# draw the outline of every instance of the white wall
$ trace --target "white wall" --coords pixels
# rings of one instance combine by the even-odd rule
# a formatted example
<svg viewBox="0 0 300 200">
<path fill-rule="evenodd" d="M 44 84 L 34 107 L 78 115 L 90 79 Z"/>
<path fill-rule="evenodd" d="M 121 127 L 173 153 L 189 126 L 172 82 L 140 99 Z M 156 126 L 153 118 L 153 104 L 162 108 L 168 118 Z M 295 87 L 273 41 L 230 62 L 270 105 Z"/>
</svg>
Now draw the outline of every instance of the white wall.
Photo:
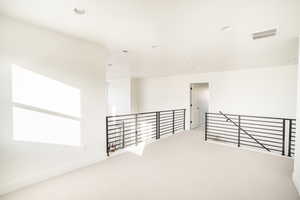
<svg viewBox="0 0 300 200">
<path fill-rule="evenodd" d="M 295 155 L 294 166 L 294 170 L 293 179 L 300 196 L 300 122 L 299 124 L 300 120 L 300 72 L 299 68 L 300 66 L 298 63 L 298 82 L 297 87 L 298 85 L 297 92 L 298 90 L 297 99 L 297 121 L 296 136 Z M 300 44 L 299 46 L 299 62 L 300 60 Z"/>
<path fill-rule="evenodd" d="M 112 80 L 108 81 L 108 91 L 107 89 L 108 97 L 108 113 L 109 115 L 120 114 L 124 114 L 131 113 L 131 79 L 119 79 L 115 80 Z"/>
<path fill-rule="evenodd" d="M 175 76 L 155 78 L 139 79 L 139 111 L 146 111 L 185 108 L 187 109 L 187 122 L 189 121 L 189 88 L 191 83 L 209 82 L 210 101 L 209 102 L 209 112 L 215 112 L 222 111 L 226 113 L 271 116 L 290 117 L 294 118 L 296 114 L 296 80 L 297 82 L 296 66 L 281 66 L 283 67 L 265 68 L 234 71 L 220 72 L 186 75 Z M 186 127 L 189 127 L 187 123 Z"/>
<path fill-rule="evenodd" d="M 43 180 L 44 179 L 53 176 L 105 159 L 105 120 L 106 110 L 105 93 L 105 71 L 104 64 L 107 52 L 105 48 L 88 42 L 69 37 L 53 32 L 30 25 L 21 23 L 8 18 L 0 17 L 0 112 L 0 194 L 13 190 L 28 184 Z M 70 147 L 59 145 L 42 144 L 25 142 L 12 141 L 12 127 L 13 123 L 12 119 L 11 88 L 11 64 L 16 64 L 27 69 L 81 90 L 81 130 L 83 146 L 79 147 Z"/>
</svg>

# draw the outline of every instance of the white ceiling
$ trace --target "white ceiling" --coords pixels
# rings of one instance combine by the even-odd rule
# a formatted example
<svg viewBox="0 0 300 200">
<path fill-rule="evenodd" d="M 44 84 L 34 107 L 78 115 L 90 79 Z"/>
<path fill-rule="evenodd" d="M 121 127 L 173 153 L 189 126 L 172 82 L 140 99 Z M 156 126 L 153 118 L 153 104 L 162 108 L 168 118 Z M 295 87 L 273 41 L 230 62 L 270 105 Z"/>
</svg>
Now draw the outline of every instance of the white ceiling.
<svg viewBox="0 0 300 200">
<path fill-rule="evenodd" d="M 156 0 L 0 0 L 0 14 L 20 19 L 61 32 L 92 41 L 96 42 L 109 48 L 112 54 L 107 63 L 113 64 L 108 69 L 110 78 L 122 76 L 154 76 L 213 71 L 221 71 L 235 69 L 291 64 L 297 62 L 297 51 L 298 47 L 297 38 L 300 33 L 300 0 Z M 276 27 L 279 31 L 276 37 L 252 41 L 251 33 Z M 75 7 L 86 9 L 86 14 L 81 16 L 74 14 L 72 10 Z M 219 30 L 224 26 L 230 26 L 231 30 L 223 32 Z M 122 53 L 123 49 L 129 50 L 127 54 Z M 151 47 L 158 44 L 157 48 Z"/>
</svg>

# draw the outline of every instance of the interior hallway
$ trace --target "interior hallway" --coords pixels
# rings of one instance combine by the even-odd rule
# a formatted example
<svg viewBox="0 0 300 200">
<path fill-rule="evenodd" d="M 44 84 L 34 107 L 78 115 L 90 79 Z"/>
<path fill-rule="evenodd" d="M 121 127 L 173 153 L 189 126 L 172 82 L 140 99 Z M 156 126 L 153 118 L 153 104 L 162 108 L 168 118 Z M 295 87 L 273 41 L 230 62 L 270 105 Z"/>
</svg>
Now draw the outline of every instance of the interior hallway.
<svg viewBox="0 0 300 200">
<path fill-rule="evenodd" d="M 150 144 L 146 147 L 142 156 L 127 153 L 109 158 L 107 161 L 70 173 L 1 197 L 1 200 L 77 200 L 98 200 L 102 199 L 109 200 L 130 200 L 134 199 L 145 200 L 161 200 L 172 199 L 181 200 L 185 199 L 190 200 L 198 199 L 213 200 L 300 200 L 291 179 L 293 163 L 292 159 L 239 149 L 216 144 L 204 142 L 202 135 L 197 131 L 188 131 Z"/>
</svg>

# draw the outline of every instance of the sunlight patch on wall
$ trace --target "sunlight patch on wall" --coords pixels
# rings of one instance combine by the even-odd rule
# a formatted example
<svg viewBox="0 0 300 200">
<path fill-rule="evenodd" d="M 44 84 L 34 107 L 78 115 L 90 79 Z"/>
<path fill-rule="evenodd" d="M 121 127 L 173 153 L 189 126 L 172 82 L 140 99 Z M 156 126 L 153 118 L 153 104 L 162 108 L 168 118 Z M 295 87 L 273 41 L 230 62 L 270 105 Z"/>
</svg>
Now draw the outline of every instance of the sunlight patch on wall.
<svg viewBox="0 0 300 200">
<path fill-rule="evenodd" d="M 69 145 L 77 146 L 81 144 L 80 121 L 81 114 L 80 97 L 80 90 L 57 81 L 33 72 L 18 66 L 14 65 L 12 67 L 12 90 L 13 112 L 13 139 L 20 141 L 34 142 Z"/>
</svg>

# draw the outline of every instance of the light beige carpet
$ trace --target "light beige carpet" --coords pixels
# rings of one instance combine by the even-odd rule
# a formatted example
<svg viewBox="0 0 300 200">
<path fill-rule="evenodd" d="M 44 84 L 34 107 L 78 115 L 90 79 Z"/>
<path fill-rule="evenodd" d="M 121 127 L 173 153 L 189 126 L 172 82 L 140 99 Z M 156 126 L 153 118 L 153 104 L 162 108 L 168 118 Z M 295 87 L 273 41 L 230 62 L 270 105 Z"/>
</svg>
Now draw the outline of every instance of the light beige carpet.
<svg viewBox="0 0 300 200">
<path fill-rule="evenodd" d="M 204 142 L 202 136 L 196 131 L 191 131 L 160 140 L 147 146 L 142 156 L 127 153 L 113 157 L 106 161 L 47 181 L 1 197 L 0 200 L 165 200 L 169 199 L 176 200 L 291 200 L 300 200 L 291 178 L 293 162 L 291 159 L 255 152 Z"/>
</svg>

